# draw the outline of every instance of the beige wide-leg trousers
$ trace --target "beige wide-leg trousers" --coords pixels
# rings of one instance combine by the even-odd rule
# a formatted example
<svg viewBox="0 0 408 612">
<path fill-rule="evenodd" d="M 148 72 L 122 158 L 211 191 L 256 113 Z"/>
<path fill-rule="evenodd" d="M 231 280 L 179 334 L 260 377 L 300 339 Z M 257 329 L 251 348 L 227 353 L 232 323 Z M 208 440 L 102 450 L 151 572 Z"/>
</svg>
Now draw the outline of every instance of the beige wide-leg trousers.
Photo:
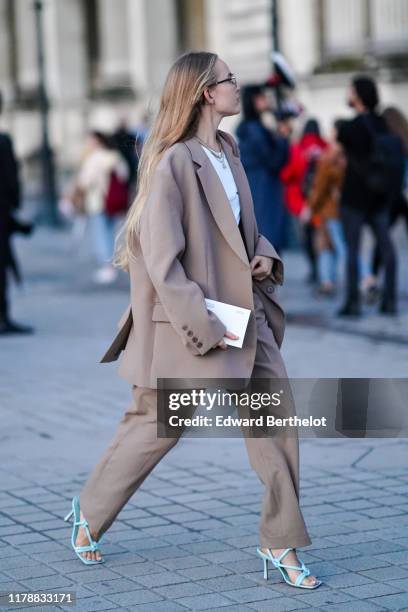
<svg viewBox="0 0 408 612">
<path fill-rule="evenodd" d="M 101 536 L 110 526 L 123 507 L 156 465 L 177 442 L 178 438 L 157 438 L 156 389 L 133 387 L 133 401 L 122 417 L 116 433 L 89 477 L 80 495 L 81 510 L 88 521 L 92 532 Z M 244 437 L 251 466 L 265 487 L 259 531 L 261 547 L 279 548 L 307 546 L 311 543 L 299 505 L 299 446 L 297 434 L 291 432 L 290 436 L 278 436 L 258 438 Z M 262 303 L 258 295 L 254 294 L 254 301 L 258 335 L 257 348 L 252 378 L 287 378 L 287 373 L 280 352 L 272 332 L 267 323 Z"/>
</svg>

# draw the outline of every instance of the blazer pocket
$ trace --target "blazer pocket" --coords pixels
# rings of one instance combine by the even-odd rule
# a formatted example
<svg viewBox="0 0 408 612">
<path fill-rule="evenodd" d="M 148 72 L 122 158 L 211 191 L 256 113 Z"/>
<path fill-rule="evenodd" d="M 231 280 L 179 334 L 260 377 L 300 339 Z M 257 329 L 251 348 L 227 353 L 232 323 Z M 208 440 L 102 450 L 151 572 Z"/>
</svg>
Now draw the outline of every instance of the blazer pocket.
<svg viewBox="0 0 408 612">
<path fill-rule="evenodd" d="M 152 321 L 165 322 L 171 323 L 166 313 L 162 304 L 160 303 L 156 303 L 153 305 L 152 316 Z"/>
</svg>

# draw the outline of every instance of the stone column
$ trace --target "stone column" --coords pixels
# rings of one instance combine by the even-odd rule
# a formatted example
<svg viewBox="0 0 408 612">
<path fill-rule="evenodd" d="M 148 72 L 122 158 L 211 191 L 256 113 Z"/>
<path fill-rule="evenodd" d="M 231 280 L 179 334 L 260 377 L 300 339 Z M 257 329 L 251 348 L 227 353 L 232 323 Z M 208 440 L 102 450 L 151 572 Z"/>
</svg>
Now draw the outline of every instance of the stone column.
<svg viewBox="0 0 408 612">
<path fill-rule="evenodd" d="M 128 10 L 129 4 L 127 0 L 99 0 L 98 6 L 100 46 L 101 51 L 100 64 L 100 74 L 102 86 L 128 85 L 129 81 L 129 37 L 131 34 L 131 24 L 129 24 Z M 136 0 L 135 4 L 138 4 L 140 0 Z M 158 30 L 162 31 L 161 26 Z"/>
<path fill-rule="evenodd" d="M 208 49 L 217 53 L 223 60 L 227 62 L 242 82 L 262 80 L 269 74 L 271 67 L 270 52 L 272 47 L 271 32 L 271 8 L 269 0 L 253 0 L 249 3 L 245 0 L 230 0 L 222 2 L 215 0 L 206 0 L 206 25 L 208 45 Z"/>
<path fill-rule="evenodd" d="M 47 82 L 50 98 L 64 105 L 68 105 L 71 101 L 85 98 L 88 89 L 86 63 L 86 46 L 82 0 L 59 0 L 55 2 L 44 2 L 44 29 L 46 56 Z"/>
<path fill-rule="evenodd" d="M 127 35 L 129 43 L 129 76 L 131 84 L 136 94 L 147 91 L 149 80 L 147 37 L 146 26 L 147 28 L 146 0 L 127 0 Z"/>
<path fill-rule="evenodd" d="M 144 0 L 146 19 L 146 47 L 147 69 L 149 88 L 155 95 L 161 90 L 167 73 L 170 66 L 176 58 L 178 50 L 177 39 L 177 29 L 175 5 L 173 0 Z"/>
<path fill-rule="evenodd" d="M 320 61 L 319 38 L 318 5 L 317 0 L 303 0 L 300 2 L 297 0 L 281 0 L 279 4 L 279 17 L 281 50 L 297 74 L 302 75 L 306 75 L 310 73 Z"/>
<path fill-rule="evenodd" d="M 37 88 L 38 80 L 37 53 L 35 21 L 33 2 L 25 0 L 14 0 L 17 36 L 16 38 L 17 46 L 17 79 L 19 87 L 24 90 L 33 90 Z"/>
<path fill-rule="evenodd" d="M 371 26 L 372 40 L 375 50 L 382 52 L 407 52 L 408 46 L 408 3 L 404 0 L 388 0 L 385 3 L 378 0 L 372 0 L 371 11 Z"/>
<path fill-rule="evenodd" d="M 11 95 L 12 89 L 11 61 L 12 45 L 12 38 L 10 30 L 11 24 L 9 21 L 9 13 L 7 4 L 7 0 L 0 0 L 0 81 L 2 84 L 2 93 L 7 98 Z"/>
<path fill-rule="evenodd" d="M 343 0 L 339 2 L 336 0 L 326 0 L 325 6 L 325 32 L 326 48 L 329 55 L 346 54 L 360 54 L 364 51 L 366 30 L 365 15 L 365 1 L 361 0 Z"/>
<path fill-rule="evenodd" d="M 217 0 L 206 0 L 205 9 L 205 14 L 207 38 L 207 48 L 211 51 L 215 52 L 222 56 L 225 55 L 228 39 L 225 30 L 225 19 L 224 17 L 226 2 L 220 2 Z"/>
</svg>

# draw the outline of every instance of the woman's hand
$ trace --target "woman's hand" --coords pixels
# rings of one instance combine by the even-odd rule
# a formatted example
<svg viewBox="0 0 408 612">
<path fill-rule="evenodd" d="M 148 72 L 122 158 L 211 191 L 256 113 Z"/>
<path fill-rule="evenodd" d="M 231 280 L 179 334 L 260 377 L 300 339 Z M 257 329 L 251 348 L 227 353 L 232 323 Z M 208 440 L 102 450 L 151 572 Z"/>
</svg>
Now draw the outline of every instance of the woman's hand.
<svg viewBox="0 0 408 612">
<path fill-rule="evenodd" d="M 255 255 L 250 263 L 251 273 L 254 278 L 261 281 L 270 276 L 272 271 L 273 261 L 271 257 Z"/>
<path fill-rule="evenodd" d="M 223 336 L 233 340 L 238 340 L 239 338 L 240 337 L 227 330 Z M 226 350 L 228 345 L 227 345 L 223 339 L 221 339 L 217 344 L 212 347 L 214 349 L 218 347 L 223 349 Z"/>
</svg>

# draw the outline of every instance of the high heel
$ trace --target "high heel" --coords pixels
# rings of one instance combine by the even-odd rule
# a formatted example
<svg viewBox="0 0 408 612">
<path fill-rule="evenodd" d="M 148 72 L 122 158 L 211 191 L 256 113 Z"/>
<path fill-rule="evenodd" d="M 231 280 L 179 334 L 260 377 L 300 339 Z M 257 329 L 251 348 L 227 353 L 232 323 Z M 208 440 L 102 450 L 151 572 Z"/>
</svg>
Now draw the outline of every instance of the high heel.
<svg viewBox="0 0 408 612">
<path fill-rule="evenodd" d="M 72 509 L 64 519 L 65 522 L 68 522 L 73 514 L 74 514 L 74 512 Z"/>
<path fill-rule="evenodd" d="M 267 549 L 267 553 L 265 553 L 259 548 L 257 548 L 257 553 L 263 561 L 264 567 L 264 579 L 268 580 L 268 564 L 270 560 L 274 567 L 278 569 L 287 584 L 294 587 L 306 589 L 314 589 L 318 587 L 322 584 L 322 581 L 318 580 L 313 584 L 309 585 L 305 584 L 301 584 L 305 577 L 310 576 L 310 570 L 305 565 L 303 561 L 301 561 L 301 566 L 284 565 L 281 561 L 289 551 L 294 550 L 294 548 L 286 548 L 279 557 L 275 558 L 270 549 Z M 291 569 L 301 571 L 301 572 L 297 577 L 295 582 L 291 582 L 287 569 Z"/>
<path fill-rule="evenodd" d="M 267 558 L 263 558 L 264 566 L 264 579 L 267 580 L 268 580 L 268 564 L 269 560 Z"/>
<path fill-rule="evenodd" d="M 88 521 L 84 519 L 80 520 L 80 511 L 79 498 L 75 496 L 72 500 L 72 508 L 69 513 L 65 516 L 64 521 L 67 522 L 73 517 L 74 517 L 71 539 L 71 544 L 75 553 L 82 562 L 87 565 L 99 564 L 103 562 L 103 559 L 96 560 L 84 558 L 81 553 L 86 552 L 94 552 L 100 550 L 99 542 L 103 539 L 101 537 L 96 543 L 93 539 L 90 532 Z M 78 546 L 75 544 L 80 526 L 85 529 L 90 544 L 83 546 Z"/>
</svg>

